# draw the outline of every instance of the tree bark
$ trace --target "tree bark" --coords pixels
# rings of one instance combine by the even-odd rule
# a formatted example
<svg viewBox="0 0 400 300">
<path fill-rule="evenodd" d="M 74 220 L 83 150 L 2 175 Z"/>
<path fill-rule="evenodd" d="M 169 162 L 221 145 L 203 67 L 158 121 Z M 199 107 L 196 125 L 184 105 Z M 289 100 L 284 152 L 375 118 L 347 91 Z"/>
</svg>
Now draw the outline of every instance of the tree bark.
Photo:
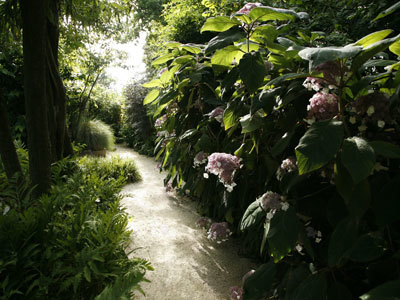
<svg viewBox="0 0 400 300">
<path fill-rule="evenodd" d="M 22 171 L 13 141 L 7 113 L 5 107 L 3 103 L 4 99 L 0 90 L 0 157 L 3 163 L 6 175 L 9 180 L 17 173 L 22 174 Z"/>
<path fill-rule="evenodd" d="M 48 8 L 48 0 L 21 0 L 23 31 L 24 82 L 24 87 L 28 141 L 30 179 L 32 186 L 36 186 L 33 195 L 37 197 L 49 190 L 51 181 L 51 163 L 52 161 L 50 140 L 48 126 L 48 118 L 46 106 L 48 106 L 46 86 L 47 66 L 46 53 L 46 42 L 47 32 L 46 27 L 47 23 L 46 12 Z"/>
</svg>

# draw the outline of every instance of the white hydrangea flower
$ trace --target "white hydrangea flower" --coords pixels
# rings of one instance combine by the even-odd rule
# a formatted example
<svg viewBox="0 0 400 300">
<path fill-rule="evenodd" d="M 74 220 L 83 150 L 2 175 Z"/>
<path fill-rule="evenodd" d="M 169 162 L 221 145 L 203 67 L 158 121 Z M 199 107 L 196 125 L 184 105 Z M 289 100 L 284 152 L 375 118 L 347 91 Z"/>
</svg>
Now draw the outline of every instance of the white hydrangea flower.
<svg viewBox="0 0 400 300">
<path fill-rule="evenodd" d="M 379 120 L 377 123 L 377 125 L 379 128 L 383 128 L 385 126 L 385 122 L 383 120 Z"/>
<path fill-rule="evenodd" d="M 349 118 L 349 122 L 352 124 L 355 124 L 356 122 L 356 118 L 353 116 Z"/>
<path fill-rule="evenodd" d="M 373 105 L 372 105 L 368 107 L 367 111 L 367 115 L 370 116 L 375 112 L 375 109 Z"/>
</svg>

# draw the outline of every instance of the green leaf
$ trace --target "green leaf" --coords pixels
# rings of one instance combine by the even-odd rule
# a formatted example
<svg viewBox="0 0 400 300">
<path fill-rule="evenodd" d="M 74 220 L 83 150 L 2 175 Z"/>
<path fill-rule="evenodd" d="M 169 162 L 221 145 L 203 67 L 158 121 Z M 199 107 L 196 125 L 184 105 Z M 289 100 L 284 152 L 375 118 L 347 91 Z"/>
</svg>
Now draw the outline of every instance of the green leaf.
<svg viewBox="0 0 400 300">
<path fill-rule="evenodd" d="M 379 239 L 375 238 L 372 234 L 366 234 L 361 236 L 360 236 L 354 245 L 350 252 L 349 258 L 354 261 L 363 263 L 371 261 L 377 259 L 383 255 L 385 250 L 381 243 Z"/>
<path fill-rule="evenodd" d="M 207 54 L 219 49 L 223 48 L 229 45 L 231 45 L 235 42 L 244 38 L 245 38 L 245 33 L 241 30 L 239 31 L 234 28 L 230 30 L 219 34 L 215 37 L 210 40 L 207 45 L 205 49 L 205 53 Z"/>
<path fill-rule="evenodd" d="M 239 117 L 236 113 L 236 105 L 233 104 L 233 103 L 229 103 L 227 107 L 224 112 L 223 119 L 225 130 L 227 130 L 233 126 L 238 122 Z"/>
<path fill-rule="evenodd" d="M 312 75 L 313 74 L 307 73 L 288 73 L 286 74 L 285 74 L 275 78 L 267 83 L 266 86 L 276 86 L 280 85 L 283 81 L 301 78 L 305 78 Z"/>
<path fill-rule="evenodd" d="M 234 18 L 230 18 L 225 16 L 217 16 L 219 17 L 214 17 L 208 18 L 203 26 L 200 31 L 200 33 L 207 31 L 222 32 L 227 30 L 233 27 L 234 26 L 240 25 L 241 23 L 240 21 Z"/>
<path fill-rule="evenodd" d="M 312 275 L 308 277 L 303 281 L 301 283 L 294 292 L 293 300 L 319 300 L 326 299 L 327 293 L 327 283 L 324 274 L 315 274 L 317 275 Z"/>
<path fill-rule="evenodd" d="M 299 229 L 299 224 L 297 216 L 294 208 L 290 207 L 287 211 L 277 211 L 271 221 L 270 230 L 268 237 L 269 248 L 271 257 L 273 257 L 274 262 L 277 262 L 284 258 L 288 253 L 290 253 L 295 246 L 297 241 Z"/>
<path fill-rule="evenodd" d="M 258 52 L 249 52 L 251 53 L 246 53 L 240 61 L 239 66 L 240 76 L 248 90 L 253 93 L 261 86 L 264 80 L 266 73 L 266 69 L 264 61 L 260 53 Z"/>
<path fill-rule="evenodd" d="M 344 47 L 335 47 L 313 48 L 308 48 L 301 50 L 298 54 L 300 57 L 310 62 L 310 70 L 313 70 L 317 66 L 325 62 L 332 61 L 343 58 L 350 58 L 355 56 L 362 51 L 362 47 L 358 46 L 348 45 Z"/>
<path fill-rule="evenodd" d="M 161 81 L 159 79 L 155 79 L 151 81 L 143 84 L 142 86 L 146 88 L 161 87 L 162 87 Z"/>
<path fill-rule="evenodd" d="M 240 225 L 240 230 L 243 231 L 260 222 L 263 217 L 265 216 L 265 212 L 264 211 L 260 205 L 258 200 L 256 200 L 248 206 L 241 220 Z"/>
<path fill-rule="evenodd" d="M 354 299 L 351 293 L 347 287 L 343 284 L 340 282 L 336 281 L 331 284 L 328 290 L 328 296 L 327 300 L 350 300 Z"/>
<path fill-rule="evenodd" d="M 240 118 L 240 122 L 242 127 L 242 132 L 240 133 L 248 133 L 258 129 L 259 128 L 263 125 L 263 121 L 261 116 L 257 113 L 253 115 L 249 114 L 248 114 Z"/>
<path fill-rule="evenodd" d="M 360 296 L 360 299 L 365 300 L 399 300 L 400 298 L 400 280 L 395 280 L 387 282 L 379 286 Z"/>
<path fill-rule="evenodd" d="M 387 9 L 380 13 L 379 14 L 373 21 L 376 21 L 391 14 L 397 10 L 398 9 L 400 9 L 400 1 L 391 6 Z"/>
<path fill-rule="evenodd" d="M 300 139 L 299 144 L 295 149 L 299 168 L 299 174 L 301 175 L 318 169 L 331 160 L 339 150 L 344 134 L 342 122 L 334 120 L 329 120 L 315 123 L 308 129 L 304 136 Z"/>
<path fill-rule="evenodd" d="M 344 165 L 349 172 L 355 184 L 360 182 L 369 176 L 375 164 L 375 154 L 373 148 L 363 138 L 357 137 L 352 137 L 344 140 L 342 148 L 342 153 L 341 158 Z"/>
<path fill-rule="evenodd" d="M 154 89 L 150 91 L 146 96 L 143 102 L 143 105 L 146 105 L 151 103 L 159 96 L 160 92 L 158 89 Z"/>
<path fill-rule="evenodd" d="M 221 87 L 224 88 L 231 88 L 238 79 L 239 77 L 239 70 L 236 66 L 235 68 L 231 69 L 224 78 L 222 82 L 221 83 Z"/>
<path fill-rule="evenodd" d="M 192 44 L 183 44 L 182 43 L 181 48 L 193 54 L 198 54 L 202 52 L 202 50 L 198 45 Z"/>
<path fill-rule="evenodd" d="M 371 193 L 370 186 L 367 179 L 362 180 L 360 183 L 354 184 L 350 174 L 340 161 L 338 161 L 335 166 L 335 176 L 336 186 L 337 190 L 343 199 L 345 203 L 347 208 L 351 215 L 359 219 L 362 217 L 369 207 L 371 200 Z"/>
<path fill-rule="evenodd" d="M 185 56 L 180 56 L 174 59 L 174 60 L 171 65 L 175 65 L 180 64 L 178 65 L 183 65 L 189 62 L 195 63 L 195 58 L 191 55 L 183 55 Z"/>
<path fill-rule="evenodd" d="M 281 20 L 279 21 L 288 20 L 294 20 L 299 17 L 298 16 L 295 11 L 286 9 L 283 9 L 266 6 L 262 6 L 260 7 L 256 7 L 251 10 L 249 14 L 250 19 L 254 22 L 254 21 L 261 22 L 272 20 Z"/>
<path fill-rule="evenodd" d="M 341 264 L 343 258 L 347 257 L 349 251 L 352 247 L 357 238 L 358 227 L 357 222 L 352 218 L 348 217 L 339 222 L 332 234 L 329 242 L 328 253 L 328 264 L 332 267 Z"/>
<path fill-rule="evenodd" d="M 273 109 L 273 108 L 276 104 L 276 98 L 280 93 L 282 89 L 281 87 L 276 87 L 278 88 L 270 89 L 264 89 L 260 94 L 253 97 L 252 99 L 250 112 L 253 114 L 257 112 L 258 110 L 262 108 L 266 114 L 269 114 Z"/>
<path fill-rule="evenodd" d="M 377 224 L 382 227 L 392 223 L 400 219 L 400 213 L 399 215 L 400 207 L 400 178 L 398 177 L 393 179 L 383 186 L 383 187 L 373 200 L 373 211 L 375 215 Z"/>
<path fill-rule="evenodd" d="M 389 29 L 385 29 L 387 30 L 383 30 L 372 33 L 366 36 L 354 43 L 355 46 L 361 46 L 364 48 L 365 48 L 370 45 L 383 39 L 393 32 L 393 30 Z"/>
<path fill-rule="evenodd" d="M 373 141 L 368 143 L 370 144 L 376 154 L 387 158 L 398 159 L 400 158 L 400 147 L 397 145 L 388 142 L 380 141 Z"/>
<path fill-rule="evenodd" d="M 152 62 L 152 65 L 160 65 L 165 63 L 169 61 L 170 60 L 172 60 L 175 56 L 176 55 L 172 53 L 168 53 L 166 54 L 162 56 L 161 56 Z"/>
<path fill-rule="evenodd" d="M 272 42 L 273 41 L 278 37 L 279 33 L 277 29 L 273 26 L 269 24 L 264 24 L 266 25 L 262 25 L 255 28 L 251 37 L 251 39 L 254 39 L 261 38 Z"/>
<path fill-rule="evenodd" d="M 85 279 L 89 282 L 91 282 L 91 273 L 89 268 L 87 267 L 89 266 L 85 266 L 84 269 L 84 275 Z"/>
<path fill-rule="evenodd" d="M 292 132 L 286 132 L 277 142 L 271 149 L 271 155 L 275 157 L 279 155 L 286 149 L 289 144 L 292 137 L 294 133 L 294 131 L 290 131 Z"/>
<path fill-rule="evenodd" d="M 217 50 L 210 60 L 213 65 L 217 65 L 231 67 L 233 63 L 234 59 L 237 62 L 241 59 L 244 54 L 240 49 L 241 48 L 232 45 L 226 47 L 222 49 Z"/>
<path fill-rule="evenodd" d="M 387 48 L 392 44 L 400 39 L 400 34 L 395 37 L 389 39 L 385 39 L 372 44 L 365 48 L 359 53 L 354 58 L 352 64 L 351 71 L 353 72 L 357 72 L 364 63 L 378 53 L 383 51 Z"/>
<path fill-rule="evenodd" d="M 400 56 L 400 40 L 398 41 L 397 41 L 391 45 L 390 44 L 389 49 L 390 51 L 398 56 Z"/>
<path fill-rule="evenodd" d="M 244 292 L 243 296 L 243 300 L 256 300 L 260 299 L 263 295 L 271 289 L 274 279 L 276 272 L 276 267 L 273 262 L 269 262 L 262 265 L 251 275 L 246 279 L 243 285 Z"/>
</svg>

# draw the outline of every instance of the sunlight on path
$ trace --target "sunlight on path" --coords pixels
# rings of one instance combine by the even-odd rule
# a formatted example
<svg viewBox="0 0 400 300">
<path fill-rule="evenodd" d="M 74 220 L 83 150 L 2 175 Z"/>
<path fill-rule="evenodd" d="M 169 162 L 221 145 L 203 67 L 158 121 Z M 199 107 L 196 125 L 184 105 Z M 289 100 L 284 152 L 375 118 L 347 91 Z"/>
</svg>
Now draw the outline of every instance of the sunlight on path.
<svg viewBox="0 0 400 300">
<path fill-rule="evenodd" d="M 222 244 L 211 243 L 207 240 L 203 232 L 195 227 L 195 223 L 199 216 L 191 202 L 178 199 L 166 193 L 163 184 L 163 176 L 156 168 L 156 164 L 153 159 L 138 154 L 127 148 L 119 147 L 113 155 L 132 158 L 136 163 L 143 178 L 142 182 L 128 185 L 124 188 L 123 193 L 130 193 L 122 201 L 128 212 L 133 217 L 128 226 L 133 230 L 133 239 L 132 248 L 138 248 L 134 254 L 149 260 L 156 269 L 145 276 L 153 282 L 141 284 L 147 296 L 138 295 L 137 299 L 162 300 L 202 300 L 229 299 L 229 286 L 240 285 L 242 276 L 255 266 L 248 260 L 237 256 L 238 249 L 232 240 Z"/>
</svg>

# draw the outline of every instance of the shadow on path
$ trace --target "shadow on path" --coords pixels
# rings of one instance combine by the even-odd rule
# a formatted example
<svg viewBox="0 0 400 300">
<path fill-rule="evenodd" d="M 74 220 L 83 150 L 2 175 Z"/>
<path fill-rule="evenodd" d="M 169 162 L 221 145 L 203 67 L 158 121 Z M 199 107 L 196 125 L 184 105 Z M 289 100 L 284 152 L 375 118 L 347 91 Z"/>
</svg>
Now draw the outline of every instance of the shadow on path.
<svg viewBox="0 0 400 300">
<path fill-rule="evenodd" d="M 255 266 L 250 261 L 237 255 L 238 249 L 233 240 L 220 244 L 210 242 L 203 231 L 195 227 L 195 223 L 199 216 L 196 212 L 193 203 L 175 197 L 165 192 L 163 184 L 163 175 L 156 168 L 156 163 L 153 159 L 140 155 L 129 148 L 119 147 L 113 155 L 132 158 L 135 162 L 143 178 L 142 182 L 127 185 L 122 192 L 126 195 L 121 203 L 132 217 L 128 227 L 133 230 L 133 240 L 131 248 L 139 248 L 134 252 L 135 256 L 149 259 L 156 271 L 146 273 L 151 283 L 144 283 L 142 287 L 146 293 L 146 297 L 139 295 L 134 299 L 193 300 L 204 300 L 229 299 L 229 287 L 241 284 L 241 277 Z"/>
</svg>

